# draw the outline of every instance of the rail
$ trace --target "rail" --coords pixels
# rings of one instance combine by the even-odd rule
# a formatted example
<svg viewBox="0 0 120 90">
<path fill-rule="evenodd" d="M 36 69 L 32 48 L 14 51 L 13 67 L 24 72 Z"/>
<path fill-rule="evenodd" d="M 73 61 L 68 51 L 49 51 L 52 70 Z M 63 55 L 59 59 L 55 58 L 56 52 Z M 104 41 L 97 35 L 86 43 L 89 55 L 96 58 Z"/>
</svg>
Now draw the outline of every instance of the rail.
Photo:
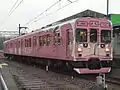
<svg viewBox="0 0 120 90">
<path fill-rule="evenodd" d="M 5 82 L 5 80 L 4 80 L 2 75 L 0 75 L 0 79 L 3 89 L 4 90 L 8 90 L 8 88 Z"/>
<path fill-rule="evenodd" d="M 106 82 L 114 84 L 120 85 L 120 78 L 118 77 L 110 77 L 106 79 Z"/>
<path fill-rule="evenodd" d="M 8 67 L 6 63 L 2 63 L 1 65 L 0 63 L 0 79 L 2 90 L 18 90 L 18 88 L 15 81 L 14 80 L 12 75 L 9 69 L 9 65 Z M 3 66 L 4 66 L 4 67 L 3 68 Z M 6 66 L 6 67 L 5 68 L 5 66 Z"/>
</svg>

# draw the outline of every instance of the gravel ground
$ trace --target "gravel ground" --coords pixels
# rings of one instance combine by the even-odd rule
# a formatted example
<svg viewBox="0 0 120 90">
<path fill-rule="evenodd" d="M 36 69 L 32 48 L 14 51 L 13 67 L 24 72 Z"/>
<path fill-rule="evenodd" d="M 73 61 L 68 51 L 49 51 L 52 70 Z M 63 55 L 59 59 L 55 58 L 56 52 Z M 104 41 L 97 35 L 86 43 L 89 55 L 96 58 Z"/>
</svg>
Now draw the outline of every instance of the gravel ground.
<svg viewBox="0 0 120 90">
<path fill-rule="evenodd" d="M 24 64 L 12 61 L 8 62 L 9 61 L 5 61 L 9 64 L 9 68 L 17 83 L 18 87 L 23 89 L 23 88 L 31 90 L 92 90 L 93 87 L 95 87 L 95 82 L 89 80 L 85 80 L 77 77 L 73 78 L 71 78 L 71 76 L 61 74 L 57 73 L 51 71 L 47 72 L 43 69 L 38 68 L 34 67 L 33 67 L 29 65 Z"/>
</svg>

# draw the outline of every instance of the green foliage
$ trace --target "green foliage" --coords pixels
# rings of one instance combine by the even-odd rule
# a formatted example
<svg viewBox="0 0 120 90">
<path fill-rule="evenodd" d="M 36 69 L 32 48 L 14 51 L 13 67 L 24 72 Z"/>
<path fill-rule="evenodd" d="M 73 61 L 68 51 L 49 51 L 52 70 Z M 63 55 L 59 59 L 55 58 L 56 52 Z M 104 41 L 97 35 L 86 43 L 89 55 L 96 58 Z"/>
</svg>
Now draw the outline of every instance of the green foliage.
<svg viewBox="0 0 120 90">
<path fill-rule="evenodd" d="M 114 26 L 115 23 L 116 24 L 120 24 L 120 14 L 111 14 L 111 20 Z"/>
<path fill-rule="evenodd" d="M 4 49 L 3 48 L 3 43 L 6 39 L 7 40 L 11 38 L 1 37 L 0 38 L 0 50 Z"/>
</svg>

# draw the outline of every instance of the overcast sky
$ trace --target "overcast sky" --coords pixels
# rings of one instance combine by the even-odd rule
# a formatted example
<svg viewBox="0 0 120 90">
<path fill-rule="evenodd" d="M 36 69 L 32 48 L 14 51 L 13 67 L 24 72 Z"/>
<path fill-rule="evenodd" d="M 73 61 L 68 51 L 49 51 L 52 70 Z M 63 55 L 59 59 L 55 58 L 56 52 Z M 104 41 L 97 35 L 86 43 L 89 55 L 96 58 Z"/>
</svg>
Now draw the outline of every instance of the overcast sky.
<svg viewBox="0 0 120 90">
<path fill-rule="evenodd" d="M 87 9 L 88 9 L 99 12 L 106 14 L 106 5 L 107 0 L 70 0 L 74 3 L 72 3 L 67 0 L 62 0 L 50 9 L 45 12 L 36 19 L 29 23 L 27 23 L 27 22 L 43 12 L 44 11 L 49 7 L 59 0 L 23 0 L 21 4 L 16 8 L 10 16 L 9 15 L 10 12 L 9 12 L 12 7 L 17 0 L 0 0 L 0 30 L 17 30 L 18 25 L 19 23 L 23 26 L 28 26 L 29 28 L 29 30 L 34 30 L 41 27 L 46 25 L 64 18 L 72 15 L 83 11 Z M 120 14 L 120 4 L 119 6 L 120 0 L 109 0 L 110 2 L 109 9 L 109 13 L 113 13 Z M 21 3 L 21 0 L 18 0 L 18 4 L 17 2 L 18 5 L 20 1 Z M 68 5 L 65 7 L 63 6 Z M 77 2 L 74 2 L 75 1 Z M 60 9 L 61 8 L 63 9 Z"/>
</svg>

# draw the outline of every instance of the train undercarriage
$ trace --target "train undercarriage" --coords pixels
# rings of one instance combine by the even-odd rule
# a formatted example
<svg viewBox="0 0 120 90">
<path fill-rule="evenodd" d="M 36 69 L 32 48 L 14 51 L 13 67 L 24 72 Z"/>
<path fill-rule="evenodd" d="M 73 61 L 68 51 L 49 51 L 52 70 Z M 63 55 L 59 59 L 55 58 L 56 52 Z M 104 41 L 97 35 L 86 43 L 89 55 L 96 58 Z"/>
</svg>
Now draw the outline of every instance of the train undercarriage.
<svg viewBox="0 0 120 90">
<path fill-rule="evenodd" d="M 46 71 L 50 70 L 48 69 L 52 67 L 53 68 L 67 68 L 71 70 L 75 70 L 77 73 L 82 74 L 97 73 L 105 73 L 110 72 L 112 64 L 112 61 L 111 60 L 107 61 L 103 60 L 105 61 L 100 61 L 100 60 L 96 58 L 92 58 L 88 60 L 90 61 L 71 61 L 63 60 L 59 60 L 48 58 L 31 57 L 29 56 L 22 56 L 10 54 L 4 54 L 5 56 L 6 57 L 10 60 L 19 61 L 23 63 L 31 64 L 35 65 L 39 64 L 45 67 Z"/>
</svg>

